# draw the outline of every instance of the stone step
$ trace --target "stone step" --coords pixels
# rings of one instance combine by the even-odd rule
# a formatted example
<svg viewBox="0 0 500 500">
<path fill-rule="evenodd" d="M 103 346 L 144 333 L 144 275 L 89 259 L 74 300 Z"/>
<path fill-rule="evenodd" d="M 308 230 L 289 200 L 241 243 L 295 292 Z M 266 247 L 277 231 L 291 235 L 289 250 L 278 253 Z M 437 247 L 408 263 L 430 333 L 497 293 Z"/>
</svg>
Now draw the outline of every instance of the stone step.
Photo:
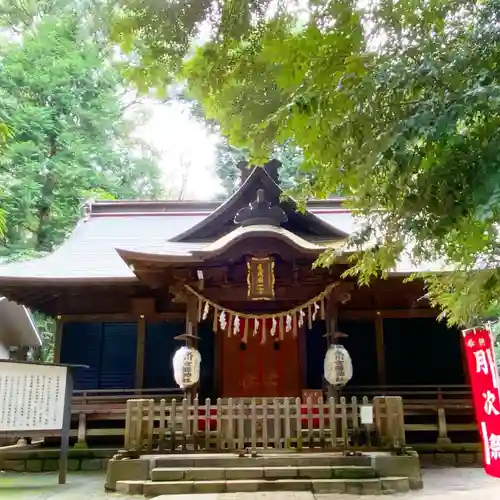
<svg viewBox="0 0 500 500">
<path fill-rule="evenodd" d="M 325 454 L 311 454 L 301 453 L 299 454 L 268 454 L 270 455 L 263 454 L 253 458 L 248 456 L 240 457 L 234 454 L 220 455 L 191 455 L 161 456 L 151 457 L 152 468 L 171 468 L 175 467 L 190 468 L 215 468 L 222 467 L 226 468 L 247 467 L 280 467 L 284 464 L 296 467 L 303 466 L 371 466 L 371 457 L 367 455 L 346 457 L 341 455 Z"/>
<path fill-rule="evenodd" d="M 297 467 L 291 466 L 272 467 L 265 466 L 261 467 L 238 467 L 234 468 L 214 467 L 203 467 L 187 469 L 179 467 L 161 468 L 154 468 L 151 472 L 151 481 L 200 481 L 213 480 L 262 479 L 282 479 L 293 478 L 298 479 L 302 478 L 307 479 L 355 479 L 376 478 L 376 472 L 372 467 L 366 466 L 301 466 Z"/>
<path fill-rule="evenodd" d="M 275 480 L 255 479 L 188 481 L 117 481 L 117 492 L 128 494 L 140 494 L 150 497 L 158 495 L 208 493 L 241 492 L 274 491 L 312 491 L 316 493 L 338 493 L 363 494 L 386 494 L 406 492 L 410 490 L 408 478 L 396 477 L 377 479 L 279 479 Z"/>
</svg>

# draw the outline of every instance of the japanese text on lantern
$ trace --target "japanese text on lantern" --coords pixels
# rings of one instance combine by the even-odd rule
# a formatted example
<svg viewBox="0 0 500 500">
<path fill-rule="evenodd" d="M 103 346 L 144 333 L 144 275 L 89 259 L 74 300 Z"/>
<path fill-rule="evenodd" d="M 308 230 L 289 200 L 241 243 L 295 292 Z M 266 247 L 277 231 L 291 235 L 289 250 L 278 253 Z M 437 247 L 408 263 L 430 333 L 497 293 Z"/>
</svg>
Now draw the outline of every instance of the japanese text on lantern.
<svg viewBox="0 0 500 500">
<path fill-rule="evenodd" d="M 463 332 L 465 347 L 476 416 L 479 425 L 483 446 L 485 471 L 492 476 L 500 477 L 500 400 L 498 371 L 496 365 L 491 334 L 486 328 L 471 329 Z"/>
<path fill-rule="evenodd" d="M 264 257 L 260 258 L 254 257 L 248 257 L 247 262 L 247 273 L 248 297 L 252 300 L 270 300 L 274 298 L 274 286 L 275 282 L 274 269 L 274 259 L 271 257 Z"/>
<path fill-rule="evenodd" d="M 191 350 L 189 350 L 185 355 L 184 359 L 183 370 L 183 383 L 187 386 L 191 384 L 192 382 L 193 354 Z"/>
<path fill-rule="evenodd" d="M 344 356 L 342 352 L 337 351 L 335 354 L 335 369 L 337 373 L 338 376 L 342 378 L 345 376 L 344 363 Z"/>
</svg>

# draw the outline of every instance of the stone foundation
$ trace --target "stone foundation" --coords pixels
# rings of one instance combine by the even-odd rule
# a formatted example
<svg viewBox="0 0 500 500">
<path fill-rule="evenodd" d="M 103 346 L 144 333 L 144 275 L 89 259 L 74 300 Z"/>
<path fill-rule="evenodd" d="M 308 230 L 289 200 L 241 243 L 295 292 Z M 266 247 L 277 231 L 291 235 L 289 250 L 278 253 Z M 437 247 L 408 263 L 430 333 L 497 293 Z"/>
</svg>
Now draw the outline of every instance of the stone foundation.
<svg viewBox="0 0 500 500">
<path fill-rule="evenodd" d="M 211 493 L 251 491 L 296 491 L 303 490 L 327 493 L 337 492 L 363 494 L 389 494 L 423 488 L 419 458 L 416 452 L 409 451 L 407 455 L 393 455 L 389 453 L 368 453 L 357 456 L 343 456 L 338 453 L 319 452 L 315 453 L 263 453 L 255 457 L 246 456 L 240 457 L 234 453 L 206 454 L 185 454 L 147 455 L 132 459 L 118 456 L 109 461 L 106 479 L 106 490 L 130 494 L 141 494 L 145 495 Z"/>
<path fill-rule="evenodd" d="M 440 467 L 470 467 L 474 466 L 483 467 L 483 457 L 482 453 L 466 452 L 441 452 L 437 453 L 422 453 L 419 455 L 421 468 Z"/>
<path fill-rule="evenodd" d="M 18 472 L 46 472 L 57 471 L 59 467 L 59 458 L 60 454 L 59 450 L 40 449 L 30 450 L 18 450 L 0 451 L 0 470 Z M 115 452 L 115 450 L 101 449 L 90 449 L 84 450 L 74 449 L 70 449 L 68 455 L 68 471 L 99 471 L 107 469 L 108 462 Z"/>
</svg>

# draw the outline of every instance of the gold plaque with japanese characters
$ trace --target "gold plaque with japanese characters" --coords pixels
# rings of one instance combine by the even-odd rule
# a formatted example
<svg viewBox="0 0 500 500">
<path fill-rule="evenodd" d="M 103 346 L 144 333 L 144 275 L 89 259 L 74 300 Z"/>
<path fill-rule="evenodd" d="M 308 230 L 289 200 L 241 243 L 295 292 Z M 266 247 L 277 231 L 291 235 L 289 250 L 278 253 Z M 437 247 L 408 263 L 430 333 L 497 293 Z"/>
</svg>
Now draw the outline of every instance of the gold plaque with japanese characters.
<svg viewBox="0 0 500 500">
<path fill-rule="evenodd" d="M 274 299 L 275 295 L 274 287 L 275 283 L 274 269 L 275 263 L 273 257 L 247 257 L 247 270 L 248 298 L 251 300 L 270 300 Z"/>
</svg>

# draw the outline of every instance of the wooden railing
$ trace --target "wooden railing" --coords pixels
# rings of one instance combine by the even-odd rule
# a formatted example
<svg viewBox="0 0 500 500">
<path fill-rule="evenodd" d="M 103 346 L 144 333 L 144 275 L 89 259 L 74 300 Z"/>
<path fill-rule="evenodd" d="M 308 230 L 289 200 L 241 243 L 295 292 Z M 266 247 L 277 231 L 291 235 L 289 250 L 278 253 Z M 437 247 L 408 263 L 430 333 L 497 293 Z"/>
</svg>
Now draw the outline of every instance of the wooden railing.
<svg viewBox="0 0 500 500">
<path fill-rule="evenodd" d="M 438 386 L 434 385 L 383 385 L 381 386 L 358 386 L 354 387 L 346 386 L 342 391 L 345 396 L 361 395 L 372 396 L 370 395 L 385 396 L 400 396 L 405 400 L 415 400 L 422 401 L 429 400 L 433 402 L 437 400 L 454 399 L 471 399 L 471 393 L 470 387 L 466 385 L 442 385 Z"/>
<path fill-rule="evenodd" d="M 348 400 L 354 395 L 361 401 L 363 396 L 401 396 L 403 401 L 407 439 L 410 443 L 423 442 L 430 446 L 450 443 L 459 444 L 478 443 L 477 427 L 475 420 L 470 388 L 464 385 L 423 386 L 404 386 L 388 385 L 384 386 L 345 387 L 342 393 Z M 154 389 L 132 389 L 75 391 L 72 410 L 74 420 L 78 421 L 78 428 L 72 429 L 72 434 L 78 436 L 78 442 L 84 446 L 88 439 L 113 438 L 118 442 L 124 438 L 124 424 L 126 416 L 126 401 L 132 398 L 141 398 L 154 399 L 159 406 L 161 399 L 165 399 L 168 406 L 174 397 L 179 401 L 182 397 L 180 389 L 164 388 Z M 103 426 L 98 423 L 106 420 L 115 424 Z M 227 405 L 227 400 L 221 401 Z"/>
<path fill-rule="evenodd" d="M 73 406 L 78 405 L 93 405 L 119 403 L 125 403 L 128 399 L 136 397 L 146 397 L 156 399 L 170 399 L 176 397 L 182 397 L 183 391 L 178 388 L 155 388 L 153 389 L 109 389 L 87 390 L 77 390 L 73 391 L 73 397 L 72 402 Z"/>
<path fill-rule="evenodd" d="M 310 399 L 303 405 L 299 399 L 266 399 L 234 400 L 230 398 L 224 402 L 219 398 L 214 406 L 208 398 L 202 406 L 197 399 L 190 405 L 187 399 L 178 402 L 174 399 L 168 404 L 164 399 L 157 403 L 152 399 L 132 399 L 127 402 L 125 433 L 125 449 L 138 452 L 199 450 L 240 450 L 250 447 L 254 449 L 262 448 L 287 449 L 315 448 L 338 450 L 351 448 L 390 449 L 399 448 L 405 445 L 404 419 L 402 401 L 400 397 L 373 398 L 373 424 L 361 424 L 361 406 L 370 405 L 367 397 L 360 399 L 354 397 L 348 402 L 343 396 L 338 403 L 332 398 L 325 402 L 321 399 L 314 405 Z"/>
</svg>

